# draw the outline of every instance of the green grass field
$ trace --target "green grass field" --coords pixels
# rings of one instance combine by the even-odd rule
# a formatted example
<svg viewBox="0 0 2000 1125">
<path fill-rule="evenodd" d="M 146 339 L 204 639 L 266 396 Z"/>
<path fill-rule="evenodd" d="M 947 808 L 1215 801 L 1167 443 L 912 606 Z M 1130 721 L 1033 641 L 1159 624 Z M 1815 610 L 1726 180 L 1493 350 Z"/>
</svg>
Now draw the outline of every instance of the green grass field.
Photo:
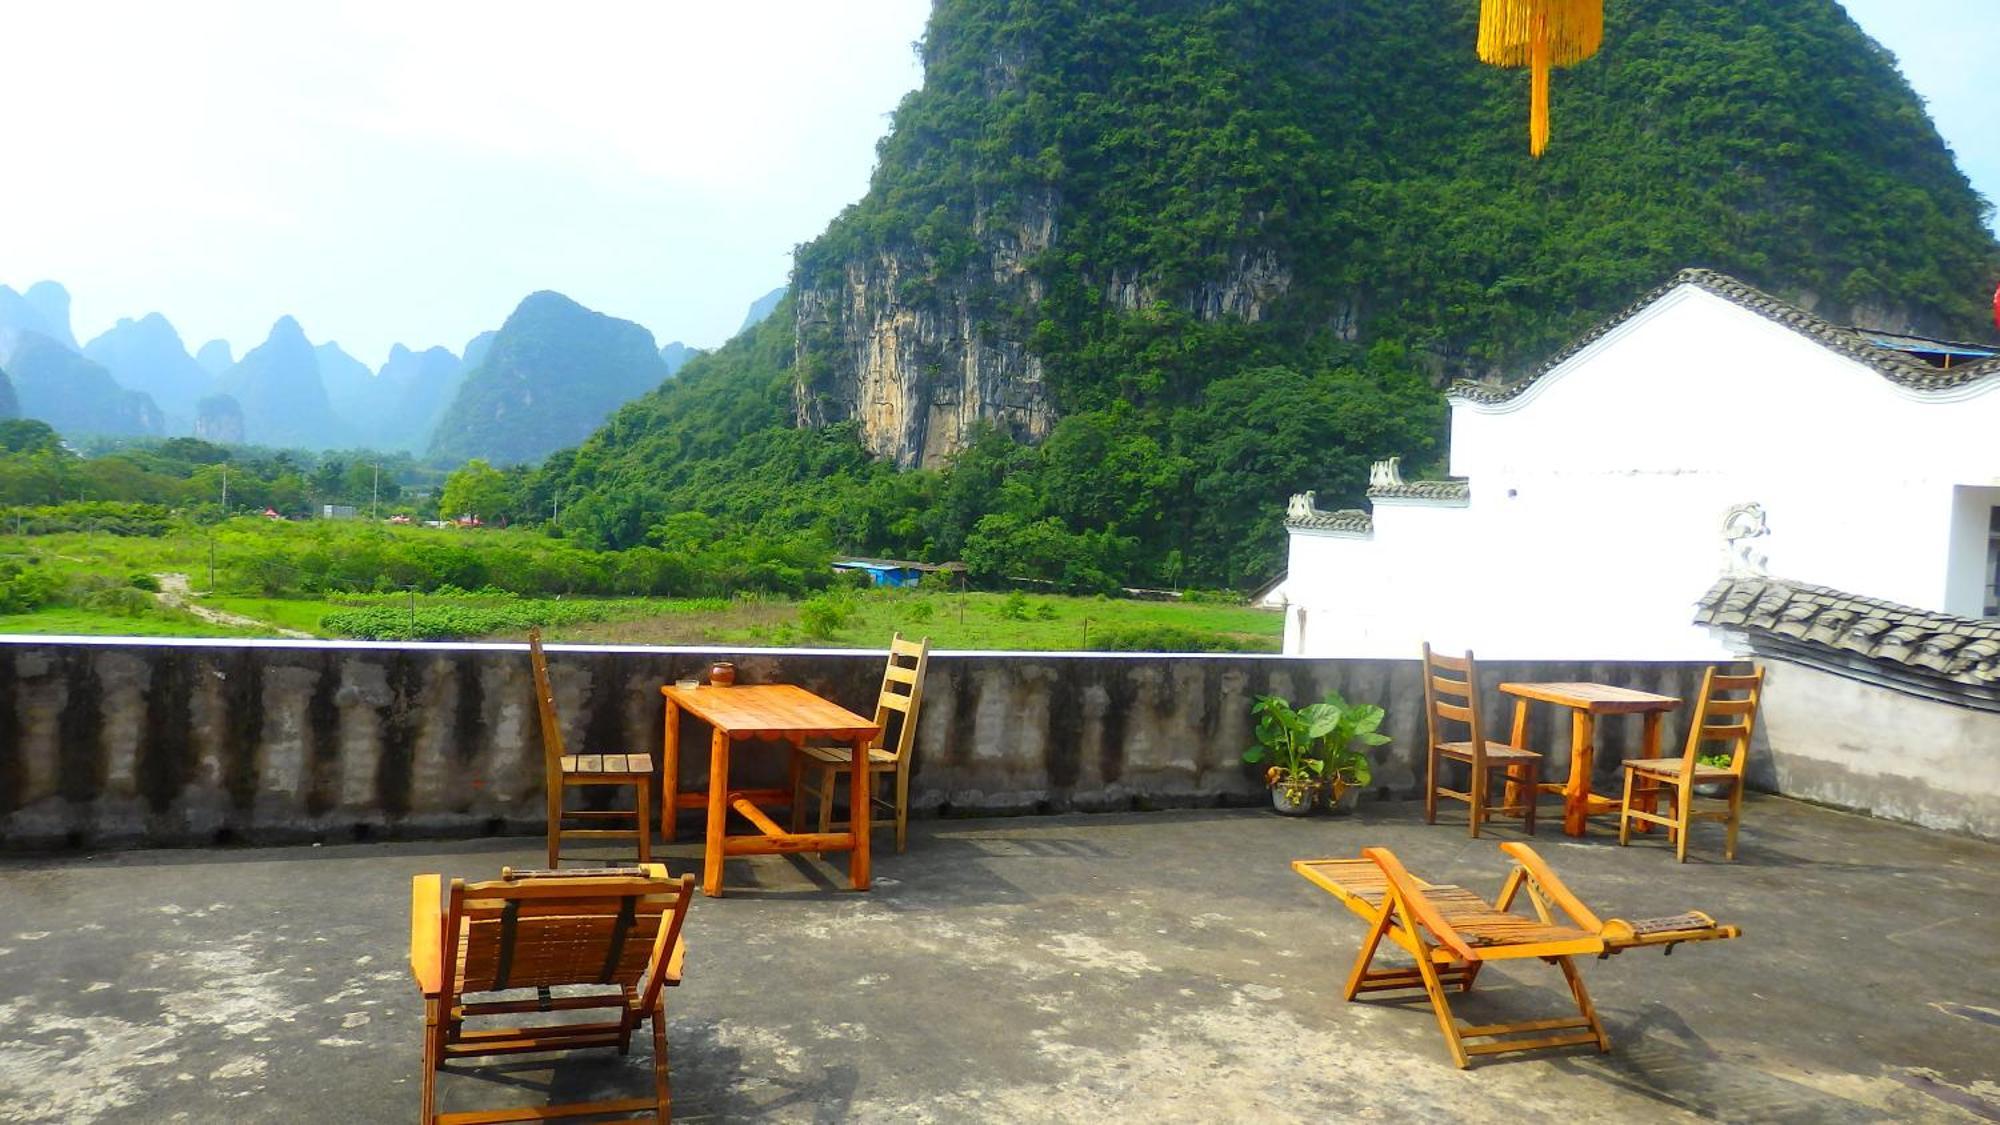
<svg viewBox="0 0 2000 1125">
<path fill-rule="evenodd" d="M 801 601 L 769 596 L 714 599 L 516 597 L 505 595 L 378 593 L 272 596 L 235 588 L 208 594 L 209 533 L 191 528 L 155 538 L 76 533 L 0 537 L 0 556 L 101 585 L 123 586 L 138 575 L 187 574 L 195 606 L 248 620 L 222 624 L 136 596 L 115 607 L 73 598 L 32 611 L 0 615 L 0 633 L 157 636 L 275 636 L 285 629 L 313 635 L 517 639 L 537 621 L 551 640 L 576 643 L 850 647 L 880 647 L 892 632 L 929 637 L 935 648 L 970 650 L 1188 650 L 1279 651 L 1283 615 L 1244 606 L 1211 602 L 1145 601 L 1047 594 L 844 589 Z M 227 578 L 229 551 L 274 539 L 379 532 L 236 520 L 218 534 Z M 465 533 L 396 528 L 379 535 L 466 545 L 525 542 L 528 532 Z M 349 631 L 326 624 L 330 613 Z"/>
</svg>

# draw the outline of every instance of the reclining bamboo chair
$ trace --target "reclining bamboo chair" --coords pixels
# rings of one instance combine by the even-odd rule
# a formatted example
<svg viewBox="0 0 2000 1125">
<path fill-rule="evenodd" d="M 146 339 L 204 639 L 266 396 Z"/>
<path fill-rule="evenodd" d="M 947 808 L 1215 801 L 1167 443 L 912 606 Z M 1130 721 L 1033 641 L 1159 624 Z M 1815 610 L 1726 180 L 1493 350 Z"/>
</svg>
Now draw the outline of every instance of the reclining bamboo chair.
<svg viewBox="0 0 2000 1125">
<path fill-rule="evenodd" d="M 1522 815 L 1525 833 L 1533 836 L 1542 756 L 1534 751 L 1485 738 L 1476 661 L 1469 650 L 1461 659 L 1434 653 L 1427 641 L 1422 648 L 1425 698 L 1428 722 L 1427 776 L 1425 795 L 1426 824 L 1436 824 L 1438 797 L 1447 797 L 1468 803 L 1469 835 L 1478 838 L 1482 821 L 1491 817 L 1491 773 L 1499 769 L 1509 783 L 1515 783 L 1521 805 L 1502 805 L 1498 812 Z M 1442 758 L 1465 763 L 1471 768 L 1466 792 L 1443 787 L 1438 778 Z M 1464 724 L 1469 730 L 1463 740 L 1446 740 L 1445 723 Z"/>
<path fill-rule="evenodd" d="M 651 860 L 650 796 L 653 766 L 650 754 L 595 754 L 573 755 L 566 752 L 538 627 L 529 630 L 532 669 L 544 749 L 548 867 L 559 867 L 561 842 L 564 838 L 636 839 L 638 862 L 644 864 Z M 628 786 L 634 788 L 634 804 L 631 810 L 564 810 L 564 797 L 571 788 L 591 786 Z M 604 828 L 563 828 L 565 817 L 598 822 L 608 821 L 630 827 Z"/>
<path fill-rule="evenodd" d="M 1744 787 L 1745 765 L 1759 707 L 1763 669 L 1758 667 L 1749 675 L 1720 674 L 1714 667 L 1707 668 L 1682 758 L 1631 759 L 1624 761 L 1624 789 L 1620 815 L 1619 845 L 1627 845 L 1633 821 L 1667 826 L 1674 838 L 1677 861 L 1686 862 L 1690 822 L 1701 818 L 1726 821 L 1724 858 L 1734 860 Z M 1696 811 L 1693 806 L 1694 785 L 1720 782 L 1728 787 L 1727 808 Z M 1720 743 L 1728 747 L 1732 763 L 1726 767 L 1702 766 L 1699 761 L 1704 745 Z M 1663 792 L 1672 805 L 1667 816 L 1654 812 L 1654 799 Z M 1717 715 L 1733 721 L 1713 722 Z"/>
<path fill-rule="evenodd" d="M 896 633 L 893 637 L 873 719 L 883 730 L 868 750 L 869 797 L 875 804 L 893 815 L 898 853 L 906 847 L 909 775 L 917 721 L 928 657 L 928 637 L 912 643 Z M 852 746 L 806 744 L 794 755 L 792 832 L 801 831 L 807 792 L 819 799 L 819 833 L 831 832 L 834 796 L 839 776 L 851 776 Z M 878 775 L 893 774 L 892 797 L 885 799 L 871 792 Z M 898 715 L 893 751 L 885 748 L 890 737 L 891 715 Z M 886 819 L 872 822 L 878 826 L 888 823 Z"/>
<path fill-rule="evenodd" d="M 692 895 L 693 876 L 669 879 L 664 865 L 572 871 L 502 871 L 500 880 L 469 884 L 454 878 L 446 890 L 439 875 L 419 875 L 413 880 L 410 964 L 426 1002 L 421 1099 L 424 1125 L 453 1125 L 618 1114 L 625 1120 L 670 1120 L 670 1098 L 662 987 L 680 984 L 684 949 L 681 931 Z M 647 1098 L 442 1114 L 436 1113 L 436 1075 L 447 1059 L 610 1046 L 628 1054 L 632 1033 L 649 1020 L 653 1043 L 654 1096 Z M 610 1021 L 467 1030 L 465 1019 L 495 1014 L 613 1009 L 618 1017 Z M 466 1001 L 465 995 L 535 988 L 537 999 Z M 610 987 L 593 995 L 551 996 L 551 988 L 576 985 Z"/>
<path fill-rule="evenodd" d="M 1388 848 L 1367 847 L 1358 859 L 1294 860 L 1292 869 L 1345 904 L 1370 926 L 1346 983 L 1344 998 L 1352 1002 L 1360 992 L 1422 988 L 1427 994 L 1454 1061 L 1463 1069 L 1471 1056 L 1579 1045 L 1595 1045 L 1600 1052 L 1610 1050 L 1610 1041 L 1571 958 L 1580 955 L 1607 957 L 1636 947 L 1661 946 L 1669 953 L 1677 943 L 1738 937 L 1740 931 L 1699 912 L 1632 922 L 1600 919 L 1577 898 L 1527 844 L 1510 842 L 1499 846 L 1515 863 L 1493 904 L 1460 887 L 1431 885 L 1409 874 Z M 1579 1014 L 1575 1016 L 1482 1025 L 1463 1024 L 1452 1016 L 1444 985 L 1470 991 L 1481 968 L 1490 961 L 1538 959 L 1557 965 L 1567 982 Z M 1414 957 L 1414 967 L 1375 969 L 1370 967 L 1385 936 Z M 1537 917 L 1530 918 L 1511 912 L 1515 898 L 1525 888 Z"/>
</svg>

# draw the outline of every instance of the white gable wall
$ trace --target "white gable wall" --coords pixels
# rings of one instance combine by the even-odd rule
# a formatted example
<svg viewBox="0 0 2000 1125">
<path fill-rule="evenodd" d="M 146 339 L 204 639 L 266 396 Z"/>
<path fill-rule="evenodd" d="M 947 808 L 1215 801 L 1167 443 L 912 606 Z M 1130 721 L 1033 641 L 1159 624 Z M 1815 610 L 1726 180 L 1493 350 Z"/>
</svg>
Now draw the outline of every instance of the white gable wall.
<svg viewBox="0 0 2000 1125">
<path fill-rule="evenodd" d="M 1294 532 L 1288 592 L 1309 618 L 1301 651 L 1318 655 L 1391 656 L 1412 654 L 1421 641 L 1506 658 L 1710 658 L 1724 656 L 1708 633 L 1689 624 L 1693 602 L 1724 568 L 1722 516 L 1731 505 L 1754 501 L 1765 506 L 1771 534 L 1753 542 L 1775 575 L 1909 604 L 1961 612 L 1980 582 L 1965 530 L 1977 519 L 1983 552 L 1984 499 L 2000 488 L 2000 378 L 1944 395 L 1912 391 L 1794 331 L 1695 286 L 1674 290 L 1503 404 L 1453 402 L 1450 471 L 1471 481 L 1469 507 L 1381 500 L 1374 508 L 1375 536 L 1330 554 Z"/>
</svg>

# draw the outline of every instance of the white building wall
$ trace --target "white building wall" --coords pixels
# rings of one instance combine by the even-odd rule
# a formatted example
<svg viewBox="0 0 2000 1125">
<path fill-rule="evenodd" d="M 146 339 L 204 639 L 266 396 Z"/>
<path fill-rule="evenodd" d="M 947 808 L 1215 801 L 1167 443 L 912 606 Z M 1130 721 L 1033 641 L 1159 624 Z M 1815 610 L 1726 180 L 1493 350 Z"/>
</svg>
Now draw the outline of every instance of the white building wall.
<svg viewBox="0 0 2000 1125">
<path fill-rule="evenodd" d="M 1304 640 L 1286 651 L 1339 656 L 1408 656 L 1424 641 L 1493 658 L 1708 659 L 1726 655 L 1708 632 L 1690 625 L 1693 603 L 1726 567 L 1722 516 L 1735 503 L 1759 502 L 1768 516 L 1769 535 L 1752 541 L 1774 575 L 1923 607 L 1966 612 L 1972 522 L 1983 562 L 1986 514 L 1978 499 L 2000 489 L 2000 378 L 1945 394 L 1918 393 L 1723 298 L 1691 286 L 1670 293 L 1502 405 L 1453 402 L 1450 471 L 1471 481 L 1470 505 L 1380 500 L 1372 539 L 1338 541 L 1294 530 L 1286 594 L 1305 614 Z"/>
</svg>

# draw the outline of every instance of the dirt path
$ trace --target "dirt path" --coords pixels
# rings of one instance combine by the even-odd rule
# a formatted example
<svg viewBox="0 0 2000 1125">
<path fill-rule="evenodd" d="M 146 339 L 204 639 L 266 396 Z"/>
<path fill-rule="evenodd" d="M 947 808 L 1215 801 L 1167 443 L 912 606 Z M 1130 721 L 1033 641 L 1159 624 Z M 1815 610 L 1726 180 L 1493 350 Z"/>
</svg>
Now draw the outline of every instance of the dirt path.
<svg viewBox="0 0 2000 1125">
<path fill-rule="evenodd" d="M 193 601 L 189 577 L 183 573 L 163 572 L 154 575 L 160 586 L 155 596 L 163 606 L 185 610 L 203 620 L 214 624 L 269 630 L 288 638 L 312 639 L 314 634 L 277 626 L 269 622 L 200 605 Z"/>
</svg>

